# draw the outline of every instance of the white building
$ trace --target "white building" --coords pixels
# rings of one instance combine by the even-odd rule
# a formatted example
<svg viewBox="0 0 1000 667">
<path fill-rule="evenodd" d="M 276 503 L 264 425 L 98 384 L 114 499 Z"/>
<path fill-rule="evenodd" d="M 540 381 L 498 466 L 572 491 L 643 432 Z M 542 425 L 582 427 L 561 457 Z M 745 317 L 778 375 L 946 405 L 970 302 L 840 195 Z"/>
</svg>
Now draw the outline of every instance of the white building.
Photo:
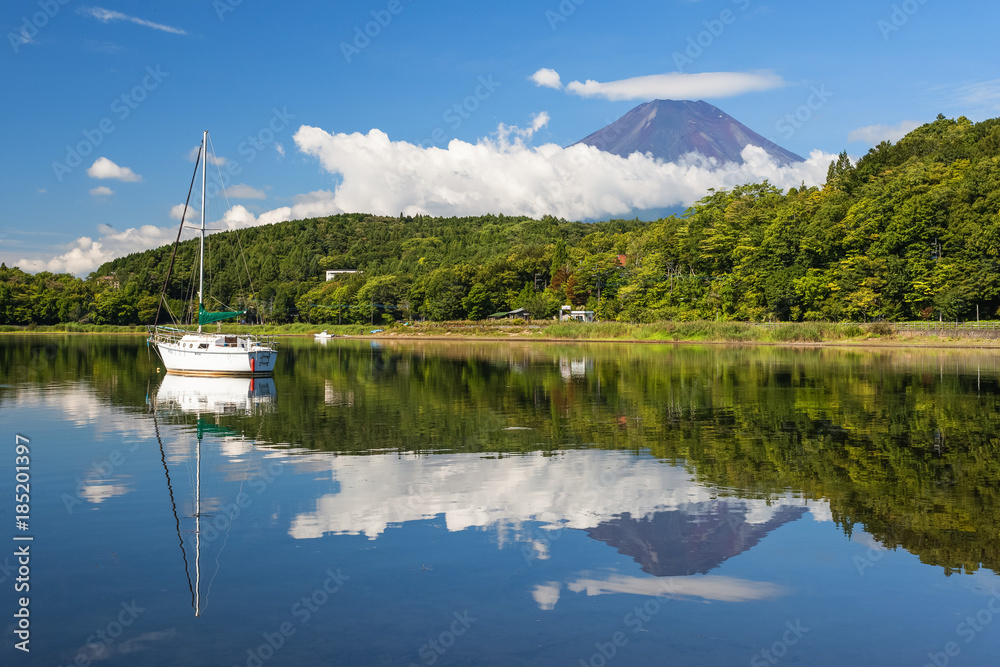
<svg viewBox="0 0 1000 667">
<path fill-rule="evenodd" d="M 595 312 L 587 310 L 572 310 L 572 306 L 567 305 L 561 307 L 559 318 L 562 321 L 575 320 L 583 322 L 596 322 Z"/>
<path fill-rule="evenodd" d="M 359 274 L 364 272 L 358 270 L 326 270 L 326 281 L 329 281 L 341 275 Z"/>
</svg>

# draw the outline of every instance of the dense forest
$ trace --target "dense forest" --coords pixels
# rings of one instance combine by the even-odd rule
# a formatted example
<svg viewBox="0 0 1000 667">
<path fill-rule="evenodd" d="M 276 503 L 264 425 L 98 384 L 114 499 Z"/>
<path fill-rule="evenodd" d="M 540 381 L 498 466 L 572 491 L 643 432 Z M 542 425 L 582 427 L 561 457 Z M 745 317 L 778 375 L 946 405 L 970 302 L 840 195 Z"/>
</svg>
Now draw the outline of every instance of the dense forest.
<svg viewBox="0 0 1000 667">
<path fill-rule="evenodd" d="M 710 192 L 682 215 L 649 222 L 619 220 L 595 223 L 490 215 L 463 218 L 389 217 L 353 214 L 276 224 L 211 235 L 207 242 L 206 309 L 249 309 L 253 318 L 270 322 L 361 323 L 419 319 L 439 320 L 482 319 L 493 313 L 524 307 L 535 319 L 551 318 L 563 304 L 594 310 L 600 319 L 637 322 L 706 319 L 762 321 L 847 321 L 994 318 L 1000 306 L 1000 118 L 979 123 L 940 116 L 893 144 L 884 141 L 853 165 L 845 152 L 831 165 L 825 186 L 779 190 L 766 182 Z M 170 262 L 171 246 L 114 259 L 84 279 L 48 273 L 32 275 L 0 265 L 0 324 L 60 323 L 139 324 L 152 322 Z M 196 288 L 196 240 L 181 242 L 166 293 L 169 311 L 179 319 L 190 319 L 190 300 Z M 325 281 L 327 268 L 360 271 Z"/>
</svg>

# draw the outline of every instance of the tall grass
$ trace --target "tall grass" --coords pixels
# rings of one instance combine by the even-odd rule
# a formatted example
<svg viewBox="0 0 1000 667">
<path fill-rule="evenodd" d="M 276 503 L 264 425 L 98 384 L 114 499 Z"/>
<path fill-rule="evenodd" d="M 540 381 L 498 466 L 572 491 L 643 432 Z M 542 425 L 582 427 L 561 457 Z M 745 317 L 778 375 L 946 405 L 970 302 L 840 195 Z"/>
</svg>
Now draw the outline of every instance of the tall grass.
<svg viewBox="0 0 1000 667">
<path fill-rule="evenodd" d="M 590 323 L 564 322 L 551 324 L 534 335 L 541 337 L 588 340 L 691 341 L 722 342 L 815 342 L 838 341 L 863 337 L 866 333 L 858 324 L 820 323 L 786 323 L 767 325 L 737 322 L 694 321 L 684 322 L 665 321 L 645 324 L 635 324 L 612 322 Z"/>
</svg>

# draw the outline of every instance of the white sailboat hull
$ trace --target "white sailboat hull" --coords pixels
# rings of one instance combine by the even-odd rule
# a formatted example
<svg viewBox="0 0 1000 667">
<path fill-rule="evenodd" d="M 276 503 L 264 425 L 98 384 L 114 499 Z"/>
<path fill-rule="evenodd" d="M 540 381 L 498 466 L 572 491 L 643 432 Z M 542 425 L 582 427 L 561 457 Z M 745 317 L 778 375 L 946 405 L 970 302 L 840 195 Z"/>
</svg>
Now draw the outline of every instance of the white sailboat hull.
<svg viewBox="0 0 1000 667">
<path fill-rule="evenodd" d="M 273 347 L 261 344 L 254 337 L 195 334 L 190 334 L 172 340 L 167 337 L 154 336 L 149 339 L 154 345 L 168 373 L 187 375 L 218 376 L 264 376 L 272 374 L 277 360 L 277 352 Z"/>
</svg>

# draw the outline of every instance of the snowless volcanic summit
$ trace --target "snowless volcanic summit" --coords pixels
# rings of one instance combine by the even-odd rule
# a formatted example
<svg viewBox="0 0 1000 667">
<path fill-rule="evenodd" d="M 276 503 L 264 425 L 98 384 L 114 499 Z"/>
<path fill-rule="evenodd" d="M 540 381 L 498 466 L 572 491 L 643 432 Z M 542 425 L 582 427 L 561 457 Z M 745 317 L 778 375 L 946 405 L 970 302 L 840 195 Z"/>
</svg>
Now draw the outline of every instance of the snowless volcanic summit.
<svg viewBox="0 0 1000 667">
<path fill-rule="evenodd" d="M 718 108 L 703 101 L 686 101 L 657 100 L 639 105 L 611 124 L 578 142 L 624 157 L 636 152 L 650 154 L 655 158 L 672 163 L 686 153 L 695 152 L 725 162 L 742 163 L 741 151 L 749 144 L 763 148 L 781 166 L 804 161 L 801 157 L 764 138 Z"/>
</svg>

